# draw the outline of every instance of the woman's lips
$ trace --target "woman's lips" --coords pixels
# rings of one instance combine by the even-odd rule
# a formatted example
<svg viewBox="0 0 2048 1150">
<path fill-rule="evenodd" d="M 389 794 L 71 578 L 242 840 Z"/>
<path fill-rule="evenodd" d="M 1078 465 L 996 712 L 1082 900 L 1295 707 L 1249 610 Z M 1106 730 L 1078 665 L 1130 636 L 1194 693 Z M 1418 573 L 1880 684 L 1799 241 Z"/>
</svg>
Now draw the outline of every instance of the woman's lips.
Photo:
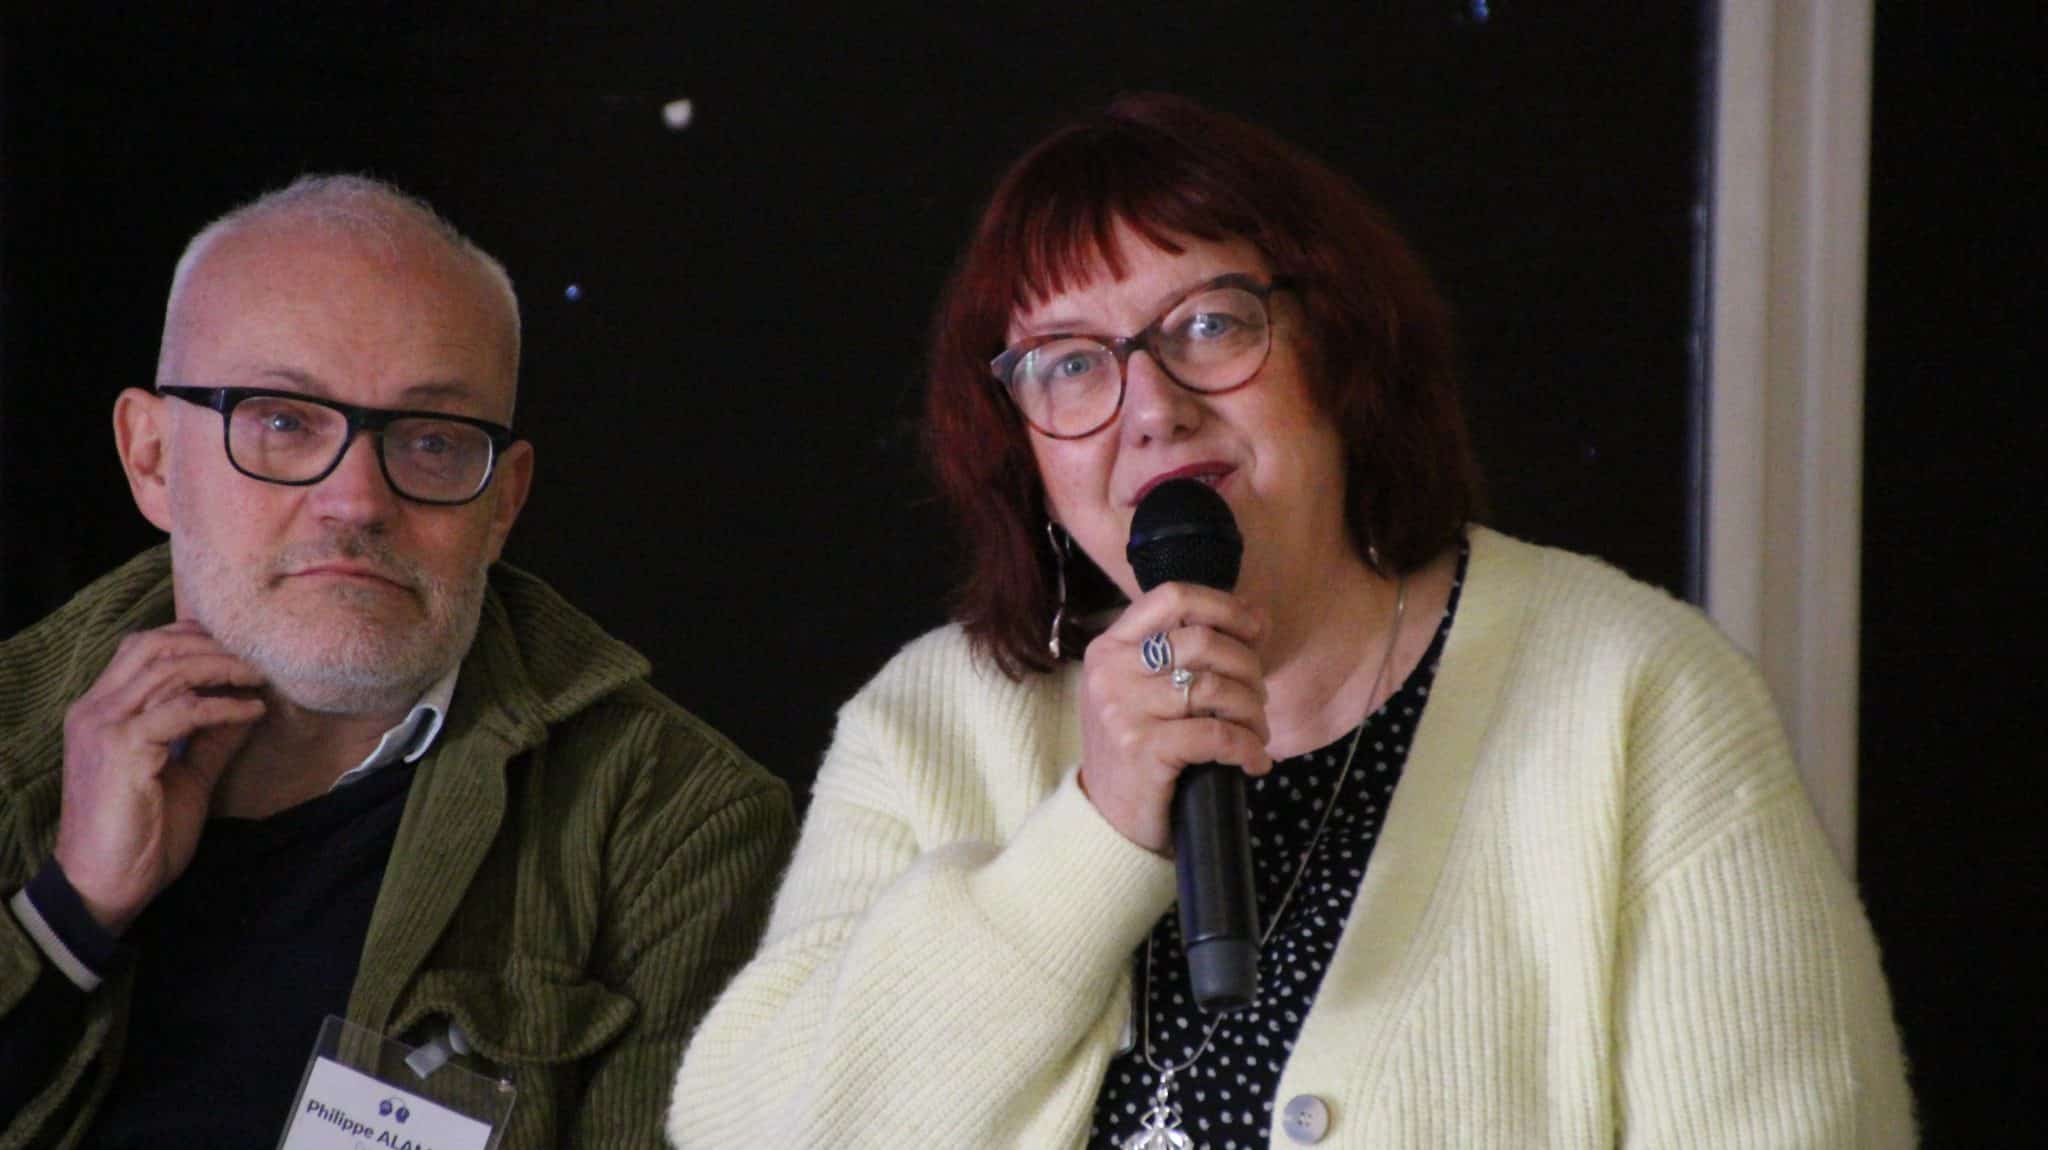
<svg viewBox="0 0 2048 1150">
<path fill-rule="evenodd" d="M 1213 488 L 1218 488 L 1235 471 L 1234 467 L 1223 463 L 1210 461 L 1191 464 L 1165 472 L 1153 477 L 1141 486 L 1132 502 L 1134 506 L 1160 484 L 1174 479 L 1191 478 L 1200 481 Z"/>
</svg>

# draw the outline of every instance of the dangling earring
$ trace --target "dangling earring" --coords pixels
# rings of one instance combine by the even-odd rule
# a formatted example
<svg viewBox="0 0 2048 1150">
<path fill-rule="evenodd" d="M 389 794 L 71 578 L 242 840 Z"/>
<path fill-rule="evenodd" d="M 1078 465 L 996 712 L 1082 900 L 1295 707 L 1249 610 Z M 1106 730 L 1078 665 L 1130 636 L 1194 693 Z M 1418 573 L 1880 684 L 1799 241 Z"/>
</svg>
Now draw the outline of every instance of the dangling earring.
<svg viewBox="0 0 2048 1150">
<path fill-rule="evenodd" d="M 1048 519 L 1046 526 L 1048 538 L 1055 560 L 1056 588 L 1056 608 L 1052 619 L 1047 647 L 1052 658 L 1057 662 L 1061 655 L 1061 632 L 1066 602 L 1066 588 L 1065 569 L 1067 557 L 1067 546 L 1057 525 Z"/>
</svg>

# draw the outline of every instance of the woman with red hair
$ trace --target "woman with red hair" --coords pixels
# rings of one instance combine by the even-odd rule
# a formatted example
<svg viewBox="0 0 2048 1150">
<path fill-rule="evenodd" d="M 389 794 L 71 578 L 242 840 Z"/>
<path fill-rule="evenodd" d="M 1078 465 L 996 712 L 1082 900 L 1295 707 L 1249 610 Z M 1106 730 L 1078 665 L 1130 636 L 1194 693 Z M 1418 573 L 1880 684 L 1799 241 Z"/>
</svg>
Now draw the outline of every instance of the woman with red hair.
<svg viewBox="0 0 2048 1150">
<path fill-rule="evenodd" d="M 1332 1146 L 1907 1145 L 1913 1134 L 1897 1039 L 1867 920 L 1812 816 L 1760 679 L 1697 612 L 1594 561 L 1512 540 L 1477 525 L 1479 487 L 1454 383 L 1446 310 L 1407 246 L 1344 178 L 1259 129 L 1171 96 L 1136 96 L 1053 134 L 1011 168 L 984 213 L 934 321 L 926 416 L 932 466 L 968 544 L 954 624 L 913 642 L 844 708 L 763 947 L 703 1023 L 679 1074 L 668 1132 L 679 1147 L 1222 1147 L 1328 1142 Z M 1239 1010 L 1208 1013 L 1190 984 L 1175 904 L 1170 801 L 1183 769 L 1206 762 L 1243 770 L 1259 927 L 1256 989 Z M 1234 591 L 1170 581 L 1145 590 L 1125 554 L 1136 507 L 1161 483 L 1192 478 L 1222 497 L 1244 543 Z"/>
</svg>

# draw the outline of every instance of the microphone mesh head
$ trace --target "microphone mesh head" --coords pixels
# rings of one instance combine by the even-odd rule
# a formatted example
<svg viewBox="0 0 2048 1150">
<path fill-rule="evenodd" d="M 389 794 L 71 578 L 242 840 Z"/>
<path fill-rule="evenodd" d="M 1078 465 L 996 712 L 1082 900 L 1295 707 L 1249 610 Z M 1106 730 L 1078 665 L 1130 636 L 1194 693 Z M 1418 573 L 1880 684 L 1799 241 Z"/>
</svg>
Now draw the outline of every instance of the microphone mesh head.
<svg viewBox="0 0 2048 1150">
<path fill-rule="evenodd" d="M 1194 479 L 1174 479 L 1158 485 L 1143 498 L 1134 513 L 1127 556 L 1141 589 L 1148 591 L 1162 583 L 1176 581 L 1229 590 L 1238 580 L 1243 544 L 1228 504 L 1213 489 Z"/>
</svg>

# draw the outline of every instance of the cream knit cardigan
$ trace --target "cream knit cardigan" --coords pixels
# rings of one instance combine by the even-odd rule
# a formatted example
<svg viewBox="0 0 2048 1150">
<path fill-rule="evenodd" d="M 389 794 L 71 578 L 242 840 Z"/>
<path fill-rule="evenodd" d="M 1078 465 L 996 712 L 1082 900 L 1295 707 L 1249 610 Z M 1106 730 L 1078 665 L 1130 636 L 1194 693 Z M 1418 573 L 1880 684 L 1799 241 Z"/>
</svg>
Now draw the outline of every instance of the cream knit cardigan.
<svg viewBox="0 0 2048 1150">
<path fill-rule="evenodd" d="M 1868 921 L 1812 815 L 1761 679 L 1699 613 L 1594 561 L 1474 529 L 1466 583 L 1429 702 L 1342 940 L 1284 1071 L 1274 1105 L 1311 1093 L 1329 1106 L 1331 1147 L 1893 1147 L 1915 1140 L 1899 1044 Z M 680 1067 L 667 1132 L 679 1147 L 849 1148 L 1081 1147 L 1108 1056 L 1129 1033 L 1132 953 L 1175 898 L 1172 864 L 1123 840 L 1079 791 L 1075 671 L 1008 681 L 975 660 L 957 627 L 913 641 L 844 709 L 762 949 L 709 1013 Z"/>
</svg>

